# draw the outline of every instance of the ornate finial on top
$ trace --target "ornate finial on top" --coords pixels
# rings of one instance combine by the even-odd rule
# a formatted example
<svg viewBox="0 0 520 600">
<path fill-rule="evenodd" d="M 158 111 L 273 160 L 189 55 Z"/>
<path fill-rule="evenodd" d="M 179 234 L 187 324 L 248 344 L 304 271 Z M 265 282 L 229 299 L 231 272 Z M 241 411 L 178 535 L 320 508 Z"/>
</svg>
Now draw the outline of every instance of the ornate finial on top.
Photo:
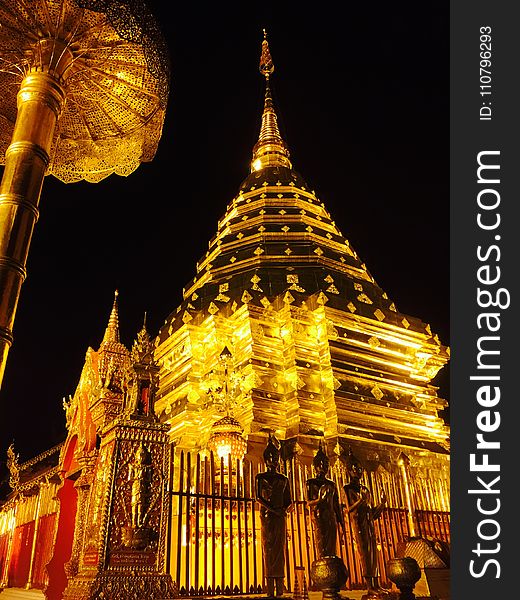
<svg viewBox="0 0 520 600">
<path fill-rule="evenodd" d="M 62 404 L 63 410 L 65 411 L 66 421 L 66 425 L 68 429 L 70 426 L 74 412 L 75 406 L 74 398 L 69 394 L 68 400 L 63 396 Z"/>
<path fill-rule="evenodd" d="M 267 38 L 267 33 L 265 29 L 263 29 L 264 38 L 262 44 L 262 48 L 259 69 L 262 74 L 268 79 L 270 75 L 274 72 L 274 65 L 271 57 L 268 43 Z"/>
<path fill-rule="evenodd" d="M 116 288 L 114 295 L 114 300 L 111 312 L 106 330 L 103 339 L 102 344 L 108 342 L 120 342 L 119 326 L 118 309 L 118 297 L 119 293 Z"/>
<path fill-rule="evenodd" d="M 271 56 L 267 39 L 267 34 L 264 28 L 264 38 L 262 42 L 262 48 L 259 69 L 266 79 L 266 89 L 263 114 L 259 138 L 253 149 L 253 159 L 251 165 L 251 171 L 257 171 L 272 166 L 283 166 L 289 168 L 293 167 L 289 159 L 290 154 L 286 144 L 281 135 L 279 130 L 276 113 L 274 109 L 270 84 L 270 76 L 274 71 L 274 65 Z"/>
<path fill-rule="evenodd" d="M 144 363 L 152 363 L 153 361 L 154 346 L 146 327 L 146 312 L 145 312 L 142 326 L 133 345 L 131 352 L 131 357 L 133 362 Z"/>
<path fill-rule="evenodd" d="M 9 479 L 9 485 L 14 491 L 19 485 L 20 481 L 20 477 L 19 473 L 20 469 L 18 459 L 19 461 L 19 455 L 15 453 L 14 447 L 14 443 L 12 443 L 7 450 L 7 466 L 10 474 Z"/>
</svg>

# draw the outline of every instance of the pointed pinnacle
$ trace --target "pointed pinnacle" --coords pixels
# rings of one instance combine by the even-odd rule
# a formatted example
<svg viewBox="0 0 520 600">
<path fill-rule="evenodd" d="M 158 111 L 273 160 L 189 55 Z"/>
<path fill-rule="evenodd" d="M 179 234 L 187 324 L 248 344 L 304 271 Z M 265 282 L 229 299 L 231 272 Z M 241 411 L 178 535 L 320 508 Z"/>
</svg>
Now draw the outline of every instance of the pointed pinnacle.
<svg viewBox="0 0 520 600">
<path fill-rule="evenodd" d="M 271 93 L 270 76 L 274 71 L 274 67 L 269 48 L 266 31 L 264 29 L 264 38 L 262 42 L 262 48 L 259 69 L 266 79 L 266 87 L 265 98 L 260 131 L 258 140 L 253 149 L 253 158 L 251 164 L 251 171 L 258 171 L 269 166 L 283 166 L 289 168 L 293 167 L 289 159 L 290 155 L 288 148 L 280 133 Z"/>
<path fill-rule="evenodd" d="M 267 33 L 265 29 L 263 29 L 264 38 L 262 42 L 262 46 L 260 62 L 259 69 L 262 74 L 268 79 L 270 75 L 274 72 L 274 65 L 271 56 L 267 39 Z"/>
<path fill-rule="evenodd" d="M 103 339 L 102 344 L 108 342 L 120 342 L 119 326 L 118 307 L 118 297 L 119 293 L 116 289 L 114 295 L 114 300 L 108 323 Z"/>
</svg>

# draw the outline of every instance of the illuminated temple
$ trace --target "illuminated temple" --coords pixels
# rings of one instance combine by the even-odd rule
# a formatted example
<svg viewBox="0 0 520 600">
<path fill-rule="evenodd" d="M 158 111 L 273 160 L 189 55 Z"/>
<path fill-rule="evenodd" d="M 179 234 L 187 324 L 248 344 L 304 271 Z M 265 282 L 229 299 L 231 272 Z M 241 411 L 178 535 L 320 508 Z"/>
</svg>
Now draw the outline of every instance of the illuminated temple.
<svg viewBox="0 0 520 600">
<path fill-rule="evenodd" d="M 305 494 L 305 481 L 312 476 L 312 460 L 321 445 L 330 460 L 329 474 L 340 491 L 348 481 L 346 462 L 350 451 L 364 464 L 364 482 L 376 500 L 385 495 L 388 500 L 376 524 L 382 585 L 390 588 L 385 565 L 412 538 L 449 544 L 449 430 L 438 414 L 446 405 L 431 380 L 449 359 L 449 351 L 425 322 L 403 313 L 378 285 L 319 197 L 293 167 L 289 150 L 280 133 L 271 92 L 272 61 L 264 39 L 260 69 L 267 84 L 258 140 L 253 148 L 250 171 L 226 209 L 192 279 L 184 289 L 182 303 L 170 314 L 154 339 L 144 325 L 130 348 L 120 340 L 117 293 L 99 349 L 89 348 L 76 392 L 64 405 L 68 434 L 64 443 L 23 464 L 13 449 L 9 449 L 10 491 L 0 511 L 0 586 L 42 590 L 41 597 L 131 599 L 221 595 L 262 594 L 264 582 L 258 503 L 255 499 L 255 475 L 264 470 L 263 454 L 269 435 L 278 440 L 282 472 L 288 477 L 294 506 L 287 517 L 287 546 L 285 550 L 285 590 L 295 594 L 296 574 L 301 572 L 312 590 L 310 567 L 316 551 Z M 346 590 L 362 589 L 364 584 L 352 523 L 345 514 L 346 532 L 338 541 L 337 552 L 349 570 Z"/>
</svg>

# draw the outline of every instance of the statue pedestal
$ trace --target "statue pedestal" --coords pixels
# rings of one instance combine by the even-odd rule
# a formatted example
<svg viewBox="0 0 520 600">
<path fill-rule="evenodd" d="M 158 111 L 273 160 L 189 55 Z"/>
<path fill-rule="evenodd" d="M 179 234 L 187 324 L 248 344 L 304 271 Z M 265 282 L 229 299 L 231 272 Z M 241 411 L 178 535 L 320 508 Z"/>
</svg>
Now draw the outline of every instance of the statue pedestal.
<svg viewBox="0 0 520 600">
<path fill-rule="evenodd" d="M 349 576 L 349 573 L 341 558 L 334 556 L 327 556 L 313 562 L 311 566 L 311 577 L 316 586 L 323 594 L 324 600 L 340 600 L 339 590 L 345 585 Z"/>
</svg>

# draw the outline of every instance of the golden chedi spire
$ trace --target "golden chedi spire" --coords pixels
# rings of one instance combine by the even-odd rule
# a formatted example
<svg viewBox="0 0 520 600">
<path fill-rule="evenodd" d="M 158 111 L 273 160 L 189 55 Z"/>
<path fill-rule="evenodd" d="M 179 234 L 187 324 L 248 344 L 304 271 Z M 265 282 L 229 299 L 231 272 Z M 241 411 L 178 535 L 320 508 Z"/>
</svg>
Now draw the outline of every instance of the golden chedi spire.
<svg viewBox="0 0 520 600">
<path fill-rule="evenodd" d="M 118 297 L 119 293 L 118 290 L 115 290 L 114 295 L 114 299 L 112 309 L 109 318 L 108 324 L 102 341 L 102 345 L 112 342 L 120 343 L 119 325 L 118 306 Z"/>
<path fill-rule="evenodd" d="M 260 132 L 258 141 L 254 147 L 253 152 L 253 157 L 251 165 L 251 171 L 258 171 L 263 169 L 268 166 L 282 166 L 291 168 L 290 155 L 287 146 L 280 133 L 278 125 L 277 118 L 273 103 L 270 81 L 270 77 L 274 71 L 274 65 L 271 56 L 267 39 L 267 35 L 264 28 L 264 38 L 262 44 L 262 48 L 259 69 L 264 76 L 266 81 L 265 99 Z"/>
<path fill-rule="evenodd" d="M 352 279 L 360 280 L 360 284 L 376 285 L 365 266 L 350 246 L 321 201 L 309 187 L 303 178 L 292 166 L 287 145 L 281 136 L 273 103 L 270 83 L 274 67 L 265 31 L 259 68 L 266 81 L 266 94 L 258 141 L 254 147 L 250 173 L 242 183 L 238 194 L 228 206 L 226 213 L 219 222 L 217 234 L 210 242 L 208 251 L 197 264 L 197 276 L 184 289 L 185 300 L 194 307 L 193 297 L 215 297 L 220 300 L 219 291 L 201 294 L 199 290 L 208 285 L 220 291 L 217 280 L 225 278 L 228 287 L 242 288 L 244 284 L 240 281 L 244 272 L 253 271 L 246 281 L 253 284 L 253 291 L 263 290 L 260 280 L 268 286 L 270 297 L 299 289 L 308 294 L 338 288 L 337 278 L 348 277 L 350 288 Z M 374 289 L 380 305 L 383 290 Z M 384 297 L 381 304 L 387 307 L 393 303 Z M 289 260 L 293 272 L 286 273 Z M 317 269 L 324 273 L 317 276 Z M 305 279 L 308 283 L 300 285 Z"/>
</svg>

